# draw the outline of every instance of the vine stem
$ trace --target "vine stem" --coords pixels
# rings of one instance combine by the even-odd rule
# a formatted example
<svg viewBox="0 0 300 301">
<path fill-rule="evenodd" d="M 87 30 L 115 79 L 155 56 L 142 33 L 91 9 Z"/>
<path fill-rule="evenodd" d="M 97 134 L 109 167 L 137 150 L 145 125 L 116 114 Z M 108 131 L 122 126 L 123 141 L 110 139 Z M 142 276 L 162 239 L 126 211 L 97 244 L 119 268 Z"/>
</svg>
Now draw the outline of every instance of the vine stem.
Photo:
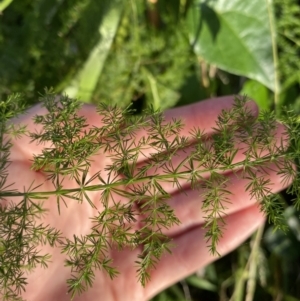
<svg viewBox="0 0 300 301">
<path fill-rule="evenodd" d="M 276 38 L 276 27 L 272 2 L 274 1 L 270 0 L 266 0 L 267 7 L 268 11 L 270 30 L 271 34 L 272 48 L 272 53 L 274 65 L 274 108 L 276 112 L 277 107 L 278 109 L 280 98 L 280 85 L 278 67 L 279 69 L 279 64 L 277 47 Z"/>
<path fill-rule="evenodd" d="M 65 195 L 77 192 L 83 191 L 96 191 L 103 190 L 109 188 L 115 188 L 121 186 L 126 186 L 132 183 L 133 179 L 126 179 L 126 178 L 115 182 L 106 184 L 99 184 L 82 187 L 66 189 L 61 189 L 48 191 L 28 192 L 22 192 L 8 191 L 0 192 L 0 198 L 26 196 L 30 198 L 35 198 L 35 196 L 39 196 L 39 198 L 54 195 Z M 182 172 L 176 172 L 171 174 L 159 175 L 152 175 L 140 177 L 134 179 L 134 184 L 154 180 L 165 180 L 184 179 L 191 175 L 191 171 L 184 171 Z M 246 165 L 246 161 L 239 161 L 241 162 L 234 163 L 224 167 L 216 168 L 210 168 L 200 170 L 202 174 L 208 172 L 222 173 L 222 172 L 238 170 L 239 169 Z M 284 154 L 278 154 L 280 155 L 272 154 L 274 155 L 269 155 L 256 159 L 255 163 L 252 167 L 259 166 L 266 162 L 275 161 L 279 159 L 284 158 Z M 251 167 L 251 161 L 249 166 Z"/>
<path fill-rule="evenodd" d="M 249 260 L 247 264 L 248 272 L 248 278 L 246 286 L 246 296 L 245 301 L 253 301 L 255 292 L 257 273 L 257 269 L 259 264 L 260 258 L 259 259 L 260 251 L 260 244 L 262 240 L 265 224 L 264 222 L 258 229 L 255 235 L 252 239 L 252 249 L 251 254 Z"/>
</svg>

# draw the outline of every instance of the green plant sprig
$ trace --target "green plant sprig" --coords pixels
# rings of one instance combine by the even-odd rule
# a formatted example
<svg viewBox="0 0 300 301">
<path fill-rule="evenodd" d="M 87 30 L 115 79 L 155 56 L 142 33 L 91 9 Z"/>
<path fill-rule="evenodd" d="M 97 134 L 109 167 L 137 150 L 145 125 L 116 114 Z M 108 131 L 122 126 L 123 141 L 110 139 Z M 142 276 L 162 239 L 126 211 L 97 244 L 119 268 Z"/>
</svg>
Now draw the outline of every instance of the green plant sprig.
<svg viewBox="0 0 300 301">
<path fill-rule="evenodd" d="M 205 213 L 206 236 L 209 250 L 213 254 L 218 254 L 217 247 L 225 226 L 224 214 L 230 195 L 226 173 L 231 172 L 249 181 L 245 188 L 252 197 L 258 199 L 262 210 L 277 228 L 285 229 L 282 213 L 283 205 L 277 195 L 271 193 L 272 183 L 262 175 L 261 171 L 269 171 L 273 168 L 270 163 L 275 164 L 284 182 L 294 181 L 287 191 L 297 195 L 294 205 L 299 206 L 299 176 L 296 171 L 299 156 L 298 121 L 296 116 L 290 113 L 281 121 L 286 127 L 286 134 L 280 141 L 275 137 L 276 121 L 274 114 L 261 112 L 258 120 L 246 106 L 247 97 L 236 97 L 233 109 L 220 113 L 213 135 L 208 135 L 196 128 L 190 131 L 189 137 L 182 136 L 183 123 L 177 119 L 166 123 L 162 113 L 149 108 L 142 116 L 134 116 L 128 107 L 124 109 L 101 104 L 98 109 L 102 127 L 90 127 L 87 120 L 78 114 L 81 105 L 79 101 L 63 96 L 58 98 L 52 91 L 48 91 L 42 98 L 42 103 L 49 113 L 35 116 L 33 120 L 42 129 L 33 133 L 27 133 L 35 143 L 46 145 L 41 153 L 33 156 L 32 169 L 43 171 L 55 189 L 40 192 L 41 187 L 29 187 L 23 191 L 10 190 L 6 183 L 8 172 L 11 142 L 5 138 L 5 133 L 18 135 L 26 133 L 25 127 L 7 126 L 6 120 L 12 116 L 8 106 L 2 112 L 1 135 L 0 200 L 9 204 L 0 206 L 0 290 L 4 300 L 21 300 L 20 296 L 26 285 L 25 271 L 39 266 L 46 267 L 50 254 L 40 254 L 39 246 L 45 244 L 59 248 L 66 256 L 65 265 L 70 267 L 72 275 L 67 281 L 71 298 L 92 286 L 97 268 L 105 270 L 112 279 L 119 274 L 108 255 L 110 249 L 144 246 L 136 261 L 138 279 L 143 286 L 150 278 L 149 272 L 158 264 L 163 253 L 171 251 L 172 241 L 163 231 L 181 223 L 168 203 L 171 195 L 164 186 L 170 184 L 183 191 L 188 186 L 199 190 L 199 199 L 203 199 L 198 208 Z M 42 205 L 51 196 L 55 196 L 59 213 L 63 202 L 65 206 L 71 201 L 86 202 L 99 213 L 91 218 L 92 226 L 88 234 L 79 236 L 74 234 L 73 239 L 67 238 L 58 230 L 48 225 L 38 224 L 38 220 L 47 213 Z M 104 154 L 111 161 L 105 168 L 89 176 L 90 167 L 98 154 Z M 89 192 L 100 192 L 99 204 L 95 204 L 89 197 Z M 65 178 L 77 184 L 75 188 L 64 187 Z M 133 225 L 140 219 L 142 227 L 136 230 Z M 184 158 L 179 160 L 178 154 L 189 149 Z M 242 153 L 244 158 L 236 162 L 237 153 Z M 14 197 L 23 198 L 18 203 L 13 201 Z"/>
</svg>

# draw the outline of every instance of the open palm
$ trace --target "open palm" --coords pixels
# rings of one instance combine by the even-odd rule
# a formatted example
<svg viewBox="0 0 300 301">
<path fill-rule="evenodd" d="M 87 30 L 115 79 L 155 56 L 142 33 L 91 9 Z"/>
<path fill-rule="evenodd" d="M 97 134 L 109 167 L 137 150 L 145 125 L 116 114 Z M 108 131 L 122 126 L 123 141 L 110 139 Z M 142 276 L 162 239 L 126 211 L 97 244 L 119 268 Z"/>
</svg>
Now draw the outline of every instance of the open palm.
<svg viewBox="0 0 300 301">
<path fill-rule="evenodd" d="M 110 255 L 113 260 L 113 264 L 121 274 L 112 281 L 105 272 L 97 271 L 93 287 L 73 300 L 123 300 L 135 300 L 140 301 L 149 299 L 160 291 L 218 258 L 210 254 L 204 237 L 205 233 L 203 229 L 204 217 L 201 211 L 201 199 L 198 191 L 187 188 L 184 193 L 166 185 L 165 189 L 172 195 L 169 203 L 182 223 L 165 231 L 173 239 L 174 247 L 171 254 L 165 254 L 155 269 L 151 271 L 151 280 L 144 289 L 137 280 L 135 263 L 140 250 L 112 250 Z M 227 174 L 230 179 L 228 189 L 233 192 L 231 202 L 226 210 L 225 220 L 227 224 L 225 232 L 218 245 L 218 251 L 222 256 L 231 251 L 241 243 L 265 220 L 256 204 L 256 200 L 250 198 L 249 193 L 245 191 L 246 180 L 239 179 L 232 174 Z M 37 268 L 34 272 L 28 275 L 28 284 L 24 296 L 28 301 L 53 300 L 70 300 L 66 280 L 70 278 L 71 272 L 69 268 L 64 266 L 65 255 L 61 254 L 59 248 L 42 247 L 43 253 L 50 253 L 52 257 L 48 269 Z M 61 204 L 61 213 L 58 215 L 56 199 L 51 196 L 44 204 L 48 211 L 43 222 L 57 228 L 67 237 L 72 238 L 73 234 L 84 235 L 90 232 L 91 224 L 90 218 L 96 215 L 99 210 L 99 192 L 94 192 L 88 195 L 98 209 L 94 209 L 86 202 L 79 204 L 73 200 L 69 200 L 67 204 L 68 208 Z M 11 153 L 8 183 L 14 182 L 13 188 L 21 190 L 30 186 L 34 181 L 34 186 L 44 184 L 37 189 L 41 191 L 53 190 L 52 182 L 46 180 L 46 175 L 41 171 L 34 171 L 30 170 L 32 155 L 40 153 L 43 146 L 30 143 L 29 138 L 24 137 L 19 140 L 15 140 Z M 182 135 L 187 135 L 192 128 L 197 127 L 210 133 L 217 117 L 222 109 L 231 108 L 233 101 L 233 96 L 209 100 L 181 108 L 169 110 L 165 114 L 169 120 L 173 117 L 183 119 L 185 126 Z M 98 115 L 94 107 L 90 105 L 84 105 L 80 112 L 87 120 L 91 126 L 101 126 Z M 20 117 L 13 122 L 27 124 L 29 130 L 34 131 L 35 127 L 31 119 L 36 114 L 42 114 L 44 109 L 39 106 L 35 106 L 27 114 Z M 89 172 L 90 176 L 103 169 L 111 160 L 101 153 L 95 157 Z M 266 175 L 274 184 L 273 189 L 274 193 L 284 188 L 275 172 Z M 64 181 L 66 188 L 73 188 L 77 186 L 76 181 Z M 258 113 L 255 103 L 250 103 L 254 115 Z M 277 135 L 282 136 L 283 128 L 278 124 Z M 136 227 L 140 226 L 137 220 Z"/>
</svg>

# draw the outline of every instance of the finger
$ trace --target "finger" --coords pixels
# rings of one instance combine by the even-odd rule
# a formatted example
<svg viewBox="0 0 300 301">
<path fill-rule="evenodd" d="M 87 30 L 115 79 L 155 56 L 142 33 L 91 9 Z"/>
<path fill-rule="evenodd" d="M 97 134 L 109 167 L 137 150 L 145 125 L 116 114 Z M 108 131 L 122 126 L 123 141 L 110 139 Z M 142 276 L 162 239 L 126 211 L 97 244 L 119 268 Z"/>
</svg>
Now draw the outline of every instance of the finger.
<svg viewBox="0 0 300 301">
<path fill-rule="evenodd" d="M 197 173 L 200 179 L 205 179 L 209 177 L 211 173 L 211 167 L 213 164 L 213 170 L 223 174 L 228 172 L 231 169 L 226 169 L 224 164 L 218 163 L 215 154 L 213 141 L 211 140 L 203 141 L 202 145 L 203 159 L 199 161 L 199 154 L 195 159 L 187 161 L 187 158 L 191 157 L 197 147 L 196 145 L 176 152 L 170 161 L 166 161 L 159 167 L 153 167 L 147 170 L 147 171 L 143 176 L 151 177 L 155 176 L 157 181 L 167 193 L 173 193 L 177 191 L 179 186 L 185 189 L 190 187 L 192 172 Z M 234 148 L 237 152 L 234 156 L 231 165 L 237 165 L 233 168 L 236 170 L 243 168 L 243 162 L 250 150 L 248 145 L 238 140 L 240 139 L 236 139 Z M 285 139 L 285 127 L 281 124 L 277 123 L 276 133 L 274 133 L 275 145 L 272 150 L 280 149 L 287 146 L 287 139 Z M 265 148 L 261 150 L 257 149 L 258 157 L 261 158 L 270 154 L 269 149 Z M 138 165 L 136 169 L 136 174 L 148 165 L 145 161 L 144 163 Z M 175 186 L 175 174 L 176 176 L 177 183 Z M 251 158 L 251 162 L 256 159 Z M 205 159 L 205 154 L 208 157 Z"/>
<path fill-rule="evenodd" d="M 186 189 L 188 190 L 179 192 L 172 196 L 168 204 L 173 209 L 176 216 L 180 221 L 180 224 L 164 231 L 164 233 L 170 236 L 175 236 L 194 227 L 204 224 L 206 213 L 204 213 L 202 209 L 203 197 L 203 192 L 199 190 Z M 222 202 L 224 207 L 221 213 L 221 216 L 229 215 L 252 206 L 262 201 L 251 197 L 250 191 L 247 191 L 246 188 L 251 180 L 243 178 L 242 171 L 228 174 L 228 180 L 226 190 L 233 192 L 227 196 L 227 200 Z M 283 185 L 282 179 L 278 174 L 279 169 L 274 163 L 269 166 L 268 174 L 265 169 L 259 168 L 257 170 L 257 174 L 270 181 L 270 193 L 276 193 L 287 187 L 291 183 L 285 182 Z"/>
<path fill-rule="evenodd" d="M 173 242 L 175 246 L 172 250 L 172 254 L 164 256 L 159 263 L 156 269 L 151 272 L 151 280 L 146 287 L 146 294 L 149 299 L 160 291 L 193 273 L 205 266 L 218 259 L 219 257 L 210 254 L 207 245 L 205 235 L 205 230 L 200 226 L 199 226 L 191 230 L 176 237 Z M 264 218 L 257 206 L 251 206 L 247 208 L 225 217 L 227 226 L 223 236 L 220 240 L 218 246 L 218 251 L 222 257 L 233 250 L 244 241 L 264 222 Z"/>
<path fill-rule="evenodd" d="M 182 120 L 184 126 L 181 131 L 181 135 L 188 136 L 191 131 L 196 127 L 201 129 L 206 134 L 210 134 L 214 131 L 213 128 L 216 127 L 216 122 L 219 116 L 223 110 L 228 110 L 232 109 L 235 102 L 236 96 L 229 96 L 217 97 L 201 101 L 188 105 L 180 107 L 173 108 L 166 111 L 163 114 L 166 122 L 170 122 L 175 119 L 178 120 L 178 119 Z M 254 101 L 248 101 L 245 105 L 246 109 L 252 112 L 253 116 L 258 116 L 258 107 Z M 145 136 L 146 132 L 142 132 L 136 137 L 139 138 Z"/>
<path fill-rule="evenodd" d="M 201 130 L 204 134 L 209 135 L 213 133 L 213 129 L 216 125 L 217 118 L 221 114 L 223 110 L 228 110 L 232 109 L 235 101 L 235 96 L 225 96 L 223 97 L 219 97 L 213 98 L 189 105 L 167 110 L 163 114 L 164 120 L 165 118 L 164 124 L 171 123 L 175 120 L 181 120 L 183 124 L 183 127 L 180 131 L 180 137 L 189 137 L 191 132 L 196 128 Z M 138 162 L 142 162 L 145 160 L 149 159 L 150 155 L 155 153 L 154 149 L 148 145 L 145 145 L 139 155 Z M 245 108 L 251 111 L 254 116 L 258 116 L 258 107 L 254 101 L 250 101 L 245 104 Z M 152 136 L 147 130 L 139 130 L 135 137 L 136 141 L 136 145 L 138 145 L 138 141 L 142 141 L 146 137 Z M 170 135 L 167 139 L 170 144 L 177 135 Z"/>
<path fill-rule="evenodd" d="M 14 146 L 11 151 L 10 159 L 13 160 L 31 159 L 33 155 L 39 155 L 45 147 L 50 147 L 52 143 L 48 142 L 40 144 L 36 142 L 32 142 L 32 138 L 27 135 L 23 135 L 17 139 L 12 139 Z M 28 131 L 34 133 L 40 132 L 43 128 L 42 125 L 34 123 L 33 118 L 38 115 L 45 115 L 48 113 L 47 109 L 40 104 L 38 104 L 28 109 L 25 113 L 21 115 L 16 118 L 11 119 L 10 122 L 19 125 L 26 125 Z M 102 127 L 102 123 L 94 105 L 86 104 L 79 109 L 78 115 L 86 118 L 89 125 L 90 126 L 84 129 L 94 126 Z"/>
<path fill-rule="evenodd" d="M 216 122 L 218 117 L 222 112 L 224 110 L 228 110 L 232 109 L 235 102 L 236 96 L 226 96 L 222 97 L 218 97 L 209 99 L 192 104 L 167 110 L 164 114 L 167 122 L 173 119 L 182 119 L 185 126 L 182 131 L 182 135 L 188 135 L 191 130 L 196 126 L 203 130 L 205 134 L 209 134 L 213 132 L 213 128 L 216 127 Z M 250 101 L 246 103 L 245 107 L 253 113 L 253 116 L 258 116 L 258 107 L 254 101 Z"/>
<path fill-rule="evenodd" d="M 206 133 L 212 132 L 212 128 L 216 125 L 215 122 L 220 113 L 224 110 L 230 109 L 234 103 L 234 96 L 225 96 L 202 101 L 194 104 L 168 110 L 164 114 L 166 121 L 169 122 L 173 119 L 182 119 L 185 125 L 181 133 L 183 135 L 188 135 L 189 133 L 195 126 L 201 128 Z M 26 124 L 30 131 L 40 130 L 41 126 L 34 123 L 32 118 L 37 115 L 43 115 L 47 113 L 47 109 L 40 104 L 37 104 L 31 108 L 25 113 L 16 118 L 14 118 L 10 121 L 16 124 Z M 93 126 L 100 127 L 104 125 L 94 105 L 84 104 L 79 111 L 79 115 L 85 117 L 91 128 Z M 258 108 L 254 101 L 250 101 L 245 105 L 252 110 L 254 115 L 258 115 Z M 138 141 L 148 133 L 140 130 L 136 137 Z M 28 144 L 31 138 L 24 136 L 22 142 Z"/>
</svg>

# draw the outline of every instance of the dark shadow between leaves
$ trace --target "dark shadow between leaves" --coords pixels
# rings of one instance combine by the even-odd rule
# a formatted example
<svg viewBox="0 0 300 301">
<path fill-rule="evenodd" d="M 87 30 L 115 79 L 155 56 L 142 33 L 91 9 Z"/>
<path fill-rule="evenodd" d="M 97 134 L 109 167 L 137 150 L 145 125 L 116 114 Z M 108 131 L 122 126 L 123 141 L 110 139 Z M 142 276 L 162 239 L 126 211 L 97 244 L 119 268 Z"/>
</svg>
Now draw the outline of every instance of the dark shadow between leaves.
<svg viewBox="0 0 300 301">
<path fill-rule="evenodd" d="M 199 37 L 200 37 L 203 26 L 203 23 L 207 23 L 206 24 L 210 32 L 213 39 L 213 42 L 215 42 L 218 34 L 220 30 L 220 21 L 217 15 L 213 9 L 206 3 L 210 2 L 209 0 L 204 3 L 200 4 L 198 9 L 200 10 L 198 24 L 197 29 L 195 35 L 195 39 L 193 43 L 193 47 L 194 47 Z"/>
</svg>

